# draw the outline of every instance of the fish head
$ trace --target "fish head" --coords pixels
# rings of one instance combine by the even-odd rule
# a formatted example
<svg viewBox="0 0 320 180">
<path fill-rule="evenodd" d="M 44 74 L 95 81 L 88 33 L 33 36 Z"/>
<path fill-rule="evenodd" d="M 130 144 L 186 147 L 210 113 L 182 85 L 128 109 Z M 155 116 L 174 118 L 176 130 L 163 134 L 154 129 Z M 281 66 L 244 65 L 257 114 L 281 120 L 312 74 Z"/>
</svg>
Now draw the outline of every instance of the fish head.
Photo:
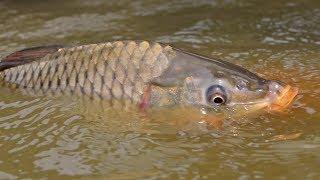
<svg viewBox="0 0 320 180">
<path fill-rule="evenodd" d="M 174 87 L 174 90 L 171 90 L 171 97 L 174 97 L 176 104 L 182 104 L 200 107 L 209 111 L 222 112 L 231 115 L 240 115 L 247 114 L 261 110 L 276 111 L 282 111 L 288 107 L 298 93 L 297 89 L 278 81 L 271 80 L 267 80 L 241 67 L 225 61 L 212 59 L 197 55 L 184 52 L 178 52 L 176 59 L 173 59 L 171 67 L 169 67 L 167 72 L 155 80 L 156 84 L 165 87 Z M 171 98 L 164 98 L 167 100 Z"/>
<path fill-rule="evenodd" d="M 189 76 L 184 80 L 184 84 L 181 89 L 181 101 L 185 104 L 190 104 L 203 107 L 209 110 L 222 111 L 234 115 L 247 114 L 260 111 L 258 110 L 277 111 L 281 111 L 287 108 L 292 102 L 298 92 L 298 89 L 290 86 L 278 81 L 269 80 L 257 81 L 250 79 L 246 79 L 242 77 L 236 76 L 227 73 L 220 77 L 214 76 L 210 78 L 204 77 Z"/>
</svg>

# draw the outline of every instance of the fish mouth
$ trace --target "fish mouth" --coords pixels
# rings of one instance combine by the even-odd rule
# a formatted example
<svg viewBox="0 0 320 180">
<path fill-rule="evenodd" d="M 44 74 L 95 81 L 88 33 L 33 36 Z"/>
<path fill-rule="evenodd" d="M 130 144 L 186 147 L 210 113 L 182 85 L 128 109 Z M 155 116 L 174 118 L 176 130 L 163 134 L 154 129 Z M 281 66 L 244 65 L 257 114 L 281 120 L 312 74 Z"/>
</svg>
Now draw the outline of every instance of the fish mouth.
<svg viewBox="0 0 320 180">
<path fill-rule="evenodd" d="M 270 112 L 281 112 L 291 105 L 290 104 L 294 101 L 294 99 L 298 93 L 298 88 L 292 87 L 289 85 L 287 85 L 283 88 L 282 86 L 278 86 L 277 90 L 278 94 L 273 90 L 266 95 L 265 98 L 255 101 L 242 103 L 238 103 L 235 105 L 246 106 L 245 110 L 241 110 L 237 113 L 242 114 L 248 114 L 256 112 L 260 110 L 264 109 Z"/>
<path fill-rule="evenodd" d="M 289 85 L 286 85 L 274 99 L 272 103 L 270 105 L 268 109 L 271 111 L 282 111 L 288 107 L 293 101 L 296 96 L 297 96 L 298 92 L 298 88 L 293 87 Z"/>
</svg>

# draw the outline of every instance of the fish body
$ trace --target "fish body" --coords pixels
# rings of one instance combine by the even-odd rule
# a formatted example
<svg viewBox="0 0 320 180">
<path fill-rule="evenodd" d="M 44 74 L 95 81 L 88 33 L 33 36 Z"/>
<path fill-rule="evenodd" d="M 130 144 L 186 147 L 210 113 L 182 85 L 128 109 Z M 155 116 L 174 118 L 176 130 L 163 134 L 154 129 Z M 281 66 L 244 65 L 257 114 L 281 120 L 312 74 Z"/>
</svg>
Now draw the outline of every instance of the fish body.
<svg viewBox="0 0 320 180">
<path fill-rule="evenodd" d="M 8 82 L 23 88 L 28 88 L 43 92 L 50 91 L 64 91 L 81 92 L 86 95 L 91 96 L 97 96 L 104 99 L 127 99 L 137 103 L 140 100 L 146 86 L 152 79 L 160 76 L 168 67 L 169 63 L 175 55 L 174 50 L 169 46 L 164 46 L 157 43 L 126 41 L 119 41 L 106 43 L 86 45 L 82 46 L 67 48 L 59 48 L 56 52 L 50 53 L 29 63 L 7 69 L 1 72 L 3 79 Z"/>
<path fill-rule="evenodd" d="M 290 103 L 298 91 L 286 88 L 283 84 L 267 80 L 239 66 L 221 60 L 213 59 L 180 50 L 171 46 L 154 42 L 140 41 L 117 41 L 98 44 L 94 44 L 72 47 L 65 47 L 53 46 L 34 48 L 19 51 L 8 56 L 0 62 L 0 76 L 4 81 L 25 89 L 30 89 L 44 93 L 51 91 L 69 92 L 109 100 L 113 99 L 126 100 L 138 104 L 143 107 L 148 106 L 164 106 L 182 104 L 217 109 L 226 107 L 236 109 L 240 106 L 253 107 L 252 109 L 259 109 L 276 105 L 279 110 L 282 100 L 286 99 L 285 107 Z M 285 95 L 290 93 L 290 97 Z"/>
</svg>

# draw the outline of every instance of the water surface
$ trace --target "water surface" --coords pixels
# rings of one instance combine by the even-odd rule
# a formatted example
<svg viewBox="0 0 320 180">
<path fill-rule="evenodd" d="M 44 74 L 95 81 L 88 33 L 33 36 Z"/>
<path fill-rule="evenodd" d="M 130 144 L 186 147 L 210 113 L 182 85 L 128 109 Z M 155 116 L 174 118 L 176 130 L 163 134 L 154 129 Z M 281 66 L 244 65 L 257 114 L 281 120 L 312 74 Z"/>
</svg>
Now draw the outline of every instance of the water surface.
<svg viewBox="0 0 320 180">
<path fill-rule="evenodd" d="M 283 114 L 268 114 L 230 124 L 221 129 L 210 128 L 201 123 L 184 121 L 183 112 L 171 111 L 164 118 L 159 111 L 151 118 L 136 113 L 130 109 L 124 110 L 119 107 L 111 107 L 106 103 L 91 102 L 84 99 L 77 100 L 67 97 L 32 96 L 4 87 L 0 87 L 0 179 L 21 178 L 82 178 L 86 179 L 105 178 L 123 179 L 144 178 L 154 179 L 161 178 L 202 179 L 215 177 L 241 179 L 263 178 L 318 179 L 320 175 L 319 169 L 320 159 L 320 26 L 320 1 L 316 0 L 261 1 L 245 0 L 201 0 L 197 1 L 185 0 L 172 2 L 168 0 L 142 1 L 90 0 L 49 1 L 31 0 L 27 1 L 3 0 L 0 4 L 0 58 L 13 51 L 32 46 L 55 44 L 75 45 L 127 39 L 143 39 L 164 42 L 193 52 L 223 59 L 240 65 L 270 79 L 278 79 L 298 87 L 300 92 L 292 108 Z"/>
</svg>

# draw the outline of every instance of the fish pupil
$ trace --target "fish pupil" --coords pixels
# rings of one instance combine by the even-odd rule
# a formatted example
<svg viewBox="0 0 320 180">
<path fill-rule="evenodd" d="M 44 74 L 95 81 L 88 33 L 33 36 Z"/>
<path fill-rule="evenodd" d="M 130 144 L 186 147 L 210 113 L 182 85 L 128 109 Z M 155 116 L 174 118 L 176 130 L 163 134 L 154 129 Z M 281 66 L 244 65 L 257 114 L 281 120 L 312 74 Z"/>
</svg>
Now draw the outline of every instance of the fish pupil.
<svg viewBox="0 0 320 180">
<path fill-rule="evenodd" d="M 219 104 L 223 103 L 224 101 L 222 97 L 215 97 L 213 100 L 214 103 Z"/>
</svg>

